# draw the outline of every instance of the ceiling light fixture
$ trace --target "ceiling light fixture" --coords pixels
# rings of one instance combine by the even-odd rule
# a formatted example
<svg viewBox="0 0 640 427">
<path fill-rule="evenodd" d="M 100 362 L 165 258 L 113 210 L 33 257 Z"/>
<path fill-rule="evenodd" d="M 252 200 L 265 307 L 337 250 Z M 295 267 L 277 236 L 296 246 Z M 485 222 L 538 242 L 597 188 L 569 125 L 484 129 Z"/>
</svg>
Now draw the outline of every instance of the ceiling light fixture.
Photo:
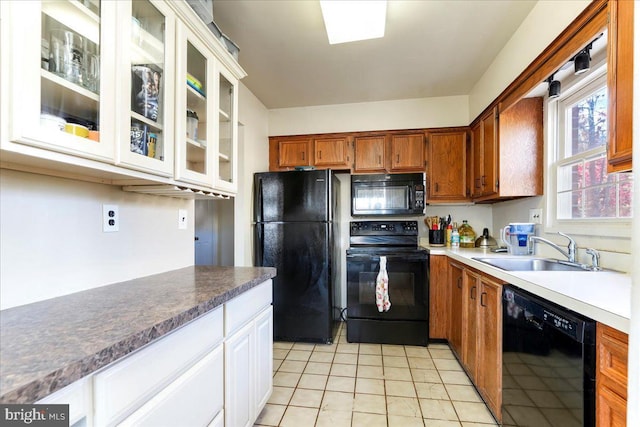
<svg viewBox="0 0 640 427">
<path fill-rule="evenodd" d="M 554 79 L 554 74 L 553 74 L 546 80 L 549 84 L 548 92 L 549 94 L 549 99 L 551 99 L 559 97 L 561 93 L 561 82 L 557 80 Z"/>
<path fill-rule="evenodd" d="M 590 67 L 590 51 L 592 47 L 591 42 L 574 57 L 574 64 L 575 74 L 578 75 L 589 71 Z"/>
<path fill-rule="evenodd" d="M 387 0 L 320 0 L 320 4 L 330 45 L 368 39 L 380 38 L 384 36 L 387 4 Z"/>
</svg>

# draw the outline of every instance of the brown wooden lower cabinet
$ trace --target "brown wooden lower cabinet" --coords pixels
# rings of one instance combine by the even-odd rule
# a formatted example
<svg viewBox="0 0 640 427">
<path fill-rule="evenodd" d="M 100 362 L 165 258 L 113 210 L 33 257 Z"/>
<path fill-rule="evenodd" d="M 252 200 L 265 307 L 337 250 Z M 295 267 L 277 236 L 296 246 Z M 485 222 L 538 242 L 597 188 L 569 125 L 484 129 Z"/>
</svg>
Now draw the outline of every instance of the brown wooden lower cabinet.
<svg viewBox="0 0 640 427">
<path fill-rule="evenodd" d="M 498 420 L 501 421 L 502 390 L 502 308 L 501 304 L 502 296 L 502 284 L 495 281 L 488 276 L 482 275 L 480 279 L 481 286 L 480 290 L 477 327 L 479 328 L 478 340 L 477 373 L 477 384 L 481 395 Z"/>
<path fill-rule="evenodd" d="M 460 360 L 462 359 L 462 338 L 463 302 L 463 274 L 464 266 L 450 261 L 449 266 L 448 282 L 451 294 L 449 311 L 450 315 L 449 322 L 449 343 L 451 348 L 457 355 Z"/>
<path fill-rule="evenodd" d="M 448 282 L 450 293 L 449 345 L 456 354 L 496 419 L 501 420 L 502 383 L 502 283 L 492 277 L 449 260 Z"/>
<path fill-rule="evenodd" d="M 449 305 L 450 295 L 448 281 L 448 257 L 443 255 L 431 255 L 429 258 L 430 265 L 429 290 L 429 339 L 447 339 L 449 335 Z"/>
<path fill-rule="evenodd" d="M 598 322 L 596 339 L 597 347 L 596 398 L 596 415 L 598 427 L 620 426 L 626 426 L 627 396 L 627 387 L 628 377 L 627 373 L 628 353 L 628 335 Z"/>
</svg>

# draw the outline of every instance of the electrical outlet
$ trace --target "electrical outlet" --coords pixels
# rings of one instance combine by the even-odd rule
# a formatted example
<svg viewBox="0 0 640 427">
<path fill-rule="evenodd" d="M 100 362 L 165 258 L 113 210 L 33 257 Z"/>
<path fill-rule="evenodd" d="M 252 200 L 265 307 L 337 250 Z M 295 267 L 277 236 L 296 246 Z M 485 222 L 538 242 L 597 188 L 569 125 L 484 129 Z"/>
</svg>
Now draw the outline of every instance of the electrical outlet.
<svg viewBox="0 0 640 427">
<path fill-rule="evenodd" d="M 538 224 L 542 224 L 542 209 L 529 209 L 529 222 L 531 223 Z"/>
<path fill-rule="evenodd" d="M 178 229 L 187 229 L 187 210 L 183 209 L 179 209 L 178 218 Z"/>
<path fill-rule="evenodd" d="M 119 231 L 119 209 L 117 205 L 103 205 L 103 232 L 115 232 Z"/>
</svg>

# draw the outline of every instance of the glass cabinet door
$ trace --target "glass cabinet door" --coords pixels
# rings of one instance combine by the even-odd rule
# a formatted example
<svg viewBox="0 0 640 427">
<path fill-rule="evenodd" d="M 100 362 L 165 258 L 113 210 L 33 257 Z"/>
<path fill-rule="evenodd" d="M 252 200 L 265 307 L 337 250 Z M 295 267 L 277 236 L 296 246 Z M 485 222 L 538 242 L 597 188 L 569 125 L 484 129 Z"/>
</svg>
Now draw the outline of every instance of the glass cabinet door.
<svg viewBox="0 0 640 427">
<path fill-rule="evenodd" d="M 128 59 L 122 62 L 120 71 L 122 80 L 126 82 L 123 97 L 129 101 L 120 120 L 128 125 L 121 134 L 121 143 L 119 153 L 119 164 L 168 176 L 173 175 L 173 143 L 174 65 L 173 36 L 175 29 L 175 20 L 170 10 L 162 4 L 145 0 L 136 0 L 128 4 L 128 13 L 121 18 L 127 21 L 124 26 L 129 32 L 123 32 L 124 39 L 122 45 L 129 48 L 123 56 Z"/>
<path fill-rule="evenodd" d="M 236 191 L 237 187 L 237 172 L 236 168 L 237 146 L 237 81 L 221 70 L 218 74 L 219 91 L 218 94 L 218 117 L 217 176 L 214 186 L 220 189 L 224 189 L 232 191 Z"/>
<path fill-rule="evenodd" d="M 180 180 L 211 186 L 213 185 L 213 169 L 211 159 L 213 134 L 215 130 L 215 124 L 209 118 L 212 113 L 213 109 L 211 104 L 216 92 L 216 87 L 212 83 L 213 57 L 204 44 L 181 25 L 178 29 L 178 56 L 182 55 L 178 59 L 176 115 L 176 141 L 178 152 L 176 178 Z"/>
<path fill-rule="evenodd" d="M 106 86 L 102 76 L 109 73 L 104 64 L 105 51 L 101 39 L 102 24 L 104 19 L 111 20 L 113 5 L 99 0 L 65 1 L 44 0 L 40 2 L 3 2 L 3 24 L 8 26 L 9 36 L 3 43 L 3 50 L 9 48 L 8 57 L 3 55 L 3 60 L 10 60 L 10 84 L 11 126 L 10 137 L 12 141 L 35 145 L 80 156 L 106 161 L 113 161 L 113 147 L 112 138 L 105 138 L 105 121 L 103 116 L 104 100 L 101 96 Z"/>
</svg>

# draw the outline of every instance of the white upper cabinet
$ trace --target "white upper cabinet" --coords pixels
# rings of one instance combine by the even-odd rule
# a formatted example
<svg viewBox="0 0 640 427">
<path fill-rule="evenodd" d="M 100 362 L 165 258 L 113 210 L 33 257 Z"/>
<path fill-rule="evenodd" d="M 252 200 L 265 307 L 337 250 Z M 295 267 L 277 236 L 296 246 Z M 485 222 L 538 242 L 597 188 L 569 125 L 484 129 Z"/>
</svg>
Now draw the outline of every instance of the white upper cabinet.
<svg viewBox="0 0 640 427">
<path fill-rule="evenodd" d="M 103 43 L 106 37 L 105 29 L 115 24 L 115 2 L 83 1 L 52 1 L 0 2 L 2 10 L 2 39 L 3 121 L 7 121 L 4 130 L 9 137 L 2 137 L 2 148 L 9 141 L 66 153 L 81 157 L 112 163 L 114 154 L 114 135 L 113 96 L 115 43 Z"/>
<path fill-rule="evenodd" d="M 237 91 L 238 81 L 227 71 L 222 67 L 218 66 L 217 71 L 217 80 L 219 89 L 217 111 L 218 111 L 217 154 L 217 172 L 214 183 L 216 188 L 227 190 L 234 193 L 237 191 L 237 166 L 238 124 L 237 120 L 238 102 L 238 95 Z"/>
<path fill-rule="evenodd" d="M 228 196 L 237 192 L 237 142 L 238 80 L 246 74 L 185 1 L 137 0 L 105 1 L 95 0 L 0 1 L 2 21 L 0 27 L 0 79 L 2 95 L 0 102 L 0 146 L 3 162 L 14 168 L 58 175 L 138 187 L 133 190 L 175 195 L 172 191 L 157 188 L 157 184 L 190 188 L 197 194 L 210 190 Z"/>
<path fill-rule="evenodd" d="M 215 126 L 214 116 L 216 88 L 214 84 L 215 80 L 215 58 L 205 43 L 188 28 L 184 25 L 178 25 L 176 36 L 177 56 L 176 106 L 175 113 L 176 130 L 175 139 L 177 148 L 176 159 L 176 179 L 183 181 L 206 185 L 213 186 L 214 166 L 213 162 Z"/>
<path fill-rule="evenodd" d="M 117 36 L 122 39 L 118 44 L 126 47 L 119 56 L 118 81 L 121 85 L 119 91 L 118 142 L 117 161 L 121 165 L 170 177 L 173 176 L 174 142 L 175 68 L 175 44 L 173 38 L 175 31 L 175 16 L 171 9 L 163 3 L 141 0 L 130 2 L 119 2 L 121 22 Z"/>
</svg>

